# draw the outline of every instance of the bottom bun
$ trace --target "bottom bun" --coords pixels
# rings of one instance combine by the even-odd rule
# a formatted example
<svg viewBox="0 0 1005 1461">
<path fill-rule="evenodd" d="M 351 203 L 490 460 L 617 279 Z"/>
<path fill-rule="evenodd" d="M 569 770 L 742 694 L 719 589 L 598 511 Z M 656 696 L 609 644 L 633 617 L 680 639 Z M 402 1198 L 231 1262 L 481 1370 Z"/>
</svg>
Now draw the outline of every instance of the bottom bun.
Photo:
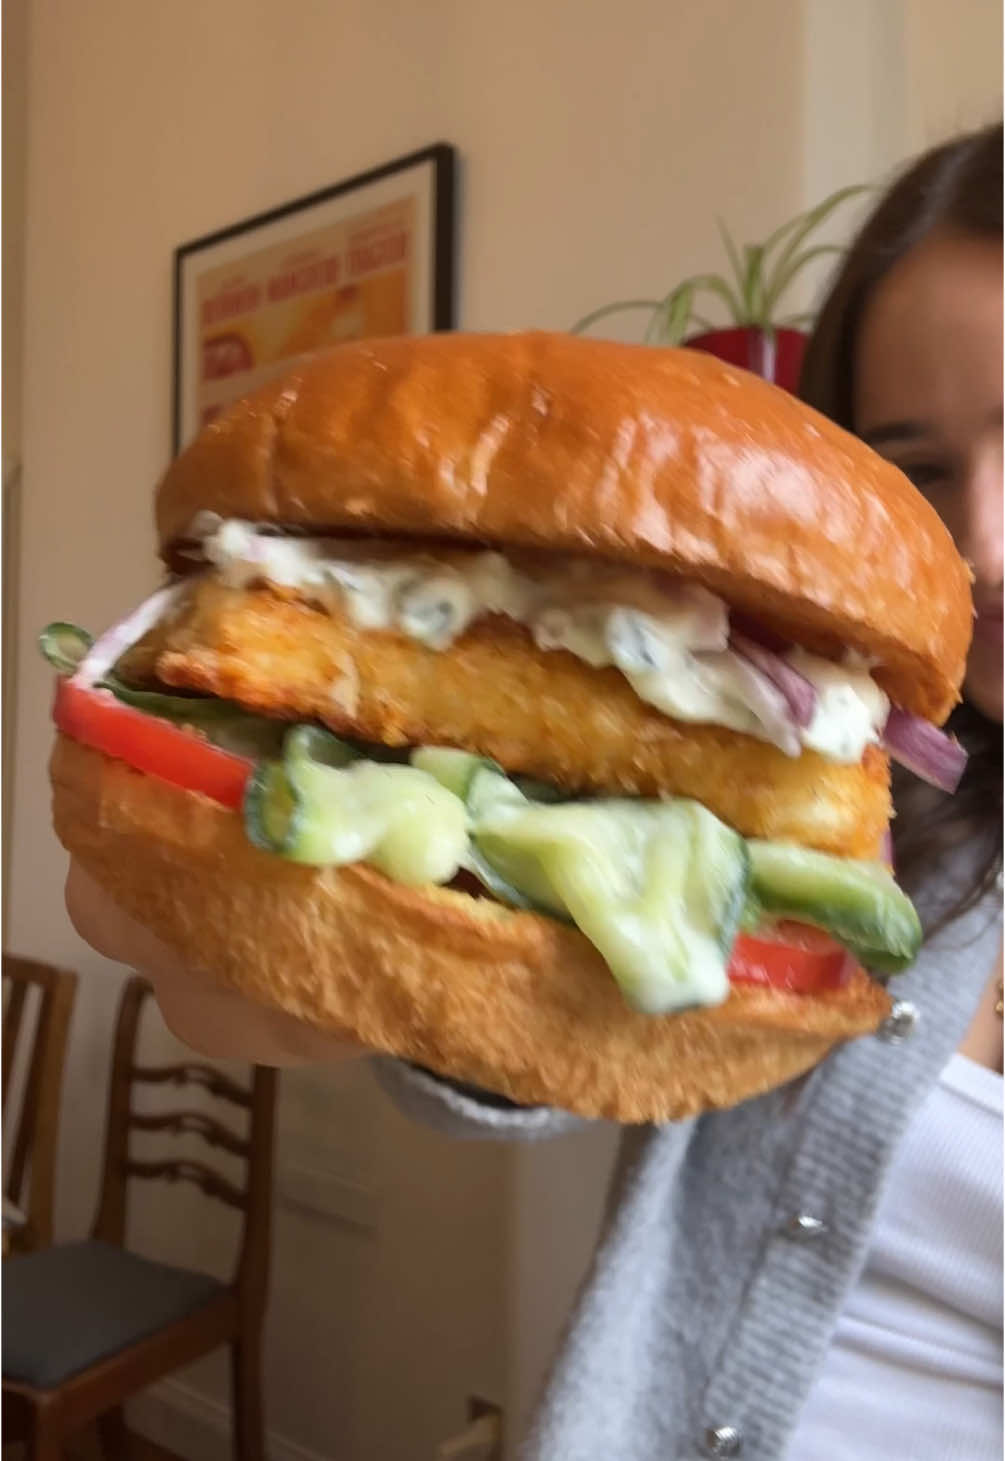
<svg viewBox="0 0 1005 1461">
<path fill-rule="evenodd" d="M 260 851 L 247 842 L 241 817 L 206 798 L 176 788 L 60 736 L 51 763 L 55 830 L 66 848 L 124 910 L 197 968 L 210 970 L 223 985 L 320 1028 L 526 1105 L 552 1104 L 582 1115 L 628 1123 L 670 1120 L 728 1106 L 788 1081 L 816 1064 L 836 1043 L 875 1030 L 890 1008 L 888 995 L 861 970 L 840 990 L 802 997 L 755 986 L 734 986 L 723 1005 L 656 1018 L 629 1010 L 601 957 L 579 932 L 555 921 L 449 889 L 402 887 L 363 865 L 340 869 L 301 866 Z"/>
</svg>

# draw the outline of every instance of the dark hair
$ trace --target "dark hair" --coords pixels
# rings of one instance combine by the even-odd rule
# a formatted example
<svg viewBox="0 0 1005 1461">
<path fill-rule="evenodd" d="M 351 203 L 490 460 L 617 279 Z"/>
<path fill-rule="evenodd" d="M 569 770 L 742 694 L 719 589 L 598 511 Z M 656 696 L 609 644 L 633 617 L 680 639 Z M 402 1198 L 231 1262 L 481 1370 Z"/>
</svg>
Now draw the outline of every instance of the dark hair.
<svg viewBox="0 0 1005 1461">
<path fill-rule="evenodd" d="M 944 230 L 1002 241 L 1003 129 L 999 122 L 939 145 L 916 160 L 885 194 L 849 248 L 819 314 L 804 360 L 799 396 L 844 427 L 854 431 L 854 368 L 858 332 L 865 307 L 874 288 L 901 258 L 931 234 Z M 974 854 L 973 872 L 963 887 L 954 889 L 926 913 L 927 933 L 932 934 L 975 906 L 994 885 L 1002 864 L 1002 729 L 965 702 L 953 712 L 947 727 L 969 751 L 970 760 L 958 793 L 949 798 L 895 767 L 893 780 L 896 815 L 893 831 L 898 878 L 915 896 L 938 858 L 952 849 L 968 845 Z"/>
</svg>

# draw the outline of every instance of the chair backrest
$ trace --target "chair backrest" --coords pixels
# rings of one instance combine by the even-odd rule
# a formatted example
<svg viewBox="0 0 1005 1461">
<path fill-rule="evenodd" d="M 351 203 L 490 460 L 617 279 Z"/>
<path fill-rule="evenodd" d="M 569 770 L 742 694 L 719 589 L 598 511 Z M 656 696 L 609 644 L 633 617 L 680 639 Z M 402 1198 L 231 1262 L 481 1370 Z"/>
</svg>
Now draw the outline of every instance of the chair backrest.
<svg viewBox="0 0 1005 1461">
<path fill-rule="evenodd" d="M 254 1066 L 250 1087 L 244 1087 L 210 1065 L 197 1061 L 161 1066 L 145 1066 L 136 1064 L 138 1031 L 143 1004 L 152 991 L 148 982 L 133 975 L 124 986 L 116 1027 L 109 1094 L 102 1181 L 93 1237 L 122 1246 L 125 1239 L 128 1185 L 131 1179 L 157 1179 L 188 1182 L 243 1214 L 242 1234 L 234 1280 L 242 1304 L 251 1312 L 262 1312 L 266 1299 L 270 1244 L 272 1154 L 277 1071 Z M 162 1132 L 175 1136 L 196 1135 L 210 1147 L 244 1158 L 246 1179 L 240 1187 L 203 1161 L 184 1158 L 141 1160 L 130 1156 L 131 1131 Z M 247 1113 L 245 1135 L 239 1135 L 214 1115 L 186 1107 L 150 1115 L 133 1109 L 134 1088 L 139 1085 L 197 1087 L 228 1106 Z"/>
<path fill-rule="evenodd" d="M 35 961 L 4 953 L 1 961 L 4 1002 L 2 1045 L 2 1091 L 4 1144 L 7 1161 L 2 1194 L 25 1218 L 24 1226 L 12 1231 L 11 1246 L 17 1248 L 39 1247 L 51 1242 L 53 1199 L 66 1040 L 76 992 L 77 975 Z M 15 1068 L 19 1073 L 16 1093 L 11 1084 Z"/>
</svg>

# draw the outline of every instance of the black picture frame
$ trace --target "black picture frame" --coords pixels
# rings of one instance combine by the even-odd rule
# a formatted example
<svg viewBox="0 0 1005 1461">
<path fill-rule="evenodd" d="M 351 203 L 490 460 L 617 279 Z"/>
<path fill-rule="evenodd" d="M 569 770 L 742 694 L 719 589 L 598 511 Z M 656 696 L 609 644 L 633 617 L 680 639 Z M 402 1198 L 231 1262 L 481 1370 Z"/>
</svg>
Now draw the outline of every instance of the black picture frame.
<svg viewBox="0 0 1005 1461">
<path fill-rule="evenodd" d="M 176 455 L 200 424 L 189 392 L 194 386 L 196 341 L 192 315 L 195 307 L 200 260 L 204 271 L 230 269 L 266 250 L 294 246 L 298 238 L 306 236 L 312 219 L 332 218 L 331 228 L 349 228 L 349 221 L 337 219 L 343 203 L 356 197 L 361 204 L 392 195 L 399 181 L 418 201 L 419 225 L 408 244 L 421 254 L 421 275 L 411 297 L 413 333 L 448 330 L 455 328 L 455 212 L 457 157 L 454 146 L 439 142 L 179 245 L 173 256 L 173 355 L 171 421 L 172 452 Z M 303 234 L 287 234 L 285 225 L 301 215 L 305 226 Z M 266 369 L 276 375 L 296 354 L 275 359 Z M 229 247 L 242 239 L 247 246 L 238 251 Z M 249 377 L 255 372 L 237 369 L 233 374 Z M 260 369 L 248 388 L 261 382 Z M 231 400 L 245 391 L 235 387 Z"/>
</svg>

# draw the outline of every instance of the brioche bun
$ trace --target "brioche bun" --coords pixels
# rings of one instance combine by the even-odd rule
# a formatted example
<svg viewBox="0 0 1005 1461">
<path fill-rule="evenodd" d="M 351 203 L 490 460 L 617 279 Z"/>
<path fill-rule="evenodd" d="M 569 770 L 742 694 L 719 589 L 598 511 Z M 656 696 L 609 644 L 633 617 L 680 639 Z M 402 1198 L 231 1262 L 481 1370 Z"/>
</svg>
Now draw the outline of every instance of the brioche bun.
<svg viewBox="0 0 1005 1461">
<path fill-rule="evenodd" d="M 600 956 L 578 930 L 449 889 L 401 887 L 363 865 L 340 869 L 301 866 L 259 851 L 247 841 L 240 815 L 59 736 L 52 757 L 54 824 L 63 844 L 119 906 L 189 962 L 252 1000 L 449 1077 L 491 1089 L 521 1104 L 544 1104 L 627 1123 L 679 1119 L 709 1108 L 726 1107 L 780 1084 L 814 1066 L 835 1043 L 875 1030 L 890 1008 L 889 996 L 861 970 L 843 989 L 807 997 L 736 985 L 723 1005 L 657 1018 L 630 1011 Z"/>
<path fill-rule="evenodd" d="M 851 649 L 875 662 L 875 678 L 898 705 L 941 724 L 958 699 L 973 617 L 967 572 L 941 520 L 901 473 L 845 432 L 783 391 L 704 354 L 533 333 L 502 336 L 449 334 L 348 343 L 316 358 L 215 419 L 171 467 L 157 490 L 156 519 L 162 553 L 172 562 L 199 511 L 304 529 L 412 536 L 533 547 L 652 566 L 702 583 L 789 640 L 831 657 Z"/>
</svg>

